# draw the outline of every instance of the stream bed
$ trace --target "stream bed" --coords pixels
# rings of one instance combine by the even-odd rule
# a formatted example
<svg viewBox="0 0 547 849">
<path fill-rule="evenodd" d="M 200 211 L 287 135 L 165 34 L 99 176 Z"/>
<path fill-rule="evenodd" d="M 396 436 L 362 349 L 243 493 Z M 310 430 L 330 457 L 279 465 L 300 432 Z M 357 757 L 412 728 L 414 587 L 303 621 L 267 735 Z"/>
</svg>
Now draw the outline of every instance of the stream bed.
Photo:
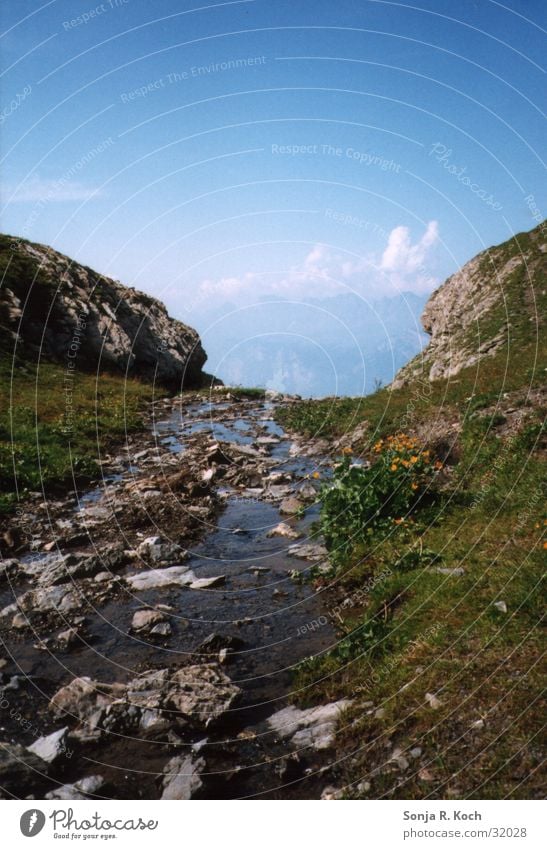
<svg viewBox="0 0 547 849">
<path fill-rule="evenodd" d="M 48 752 L 43 740 L 63 728 L 62 743 L 37 790 L 35 776 L 13 796 L 68 793 L 68 798 L 167 798 L 318 798 L 328 779 L 322 776 L 334 754 L 329 750 L 334 722 L 344 705 L 325 706 L 327 713 L 314 715 L 289 707 L 294 667 L 305 658 L 329 650 L 337 635 L 312 581 L 298 580 L 295 574 L 328 567 L 326 553 L 314 533 L 319 510 L 317 473 L 328 475 L 327 458 L 304 455 L 274 420 L 271 402 L 224 397 L 218 401 L 196 398 L 166 399 L 155 406 L 147 436 L 127 444 L 125 453 L 105 459 L 103 480 L 93 488 L 29 513 L 31 544 L 17 554 L 0 594 L 3 651 L 0 729 L 4 742 Z M 200 692 L 183 720 L 162 691 L 134 684 L 151 671 L 191 669 L 197 678 L 205 663 L 229 693 L 222 709 L 208 701 L 209 718 L 196 720 Z M 89 679 L 94 692 L 112 686 L 107 705 L 62 691 L 64 714 L 49 702 L 60 689 L 80 678 Z"/>
</svg>

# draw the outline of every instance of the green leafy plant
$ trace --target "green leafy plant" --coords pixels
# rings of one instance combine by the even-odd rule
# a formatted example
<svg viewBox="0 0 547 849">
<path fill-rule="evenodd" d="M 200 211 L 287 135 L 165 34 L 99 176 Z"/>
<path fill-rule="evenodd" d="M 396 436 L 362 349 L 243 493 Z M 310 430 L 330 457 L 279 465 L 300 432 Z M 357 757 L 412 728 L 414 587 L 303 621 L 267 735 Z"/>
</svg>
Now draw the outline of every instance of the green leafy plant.
<svg viewBox="0 0 547 849">
<path fill-rule="evenodd" d="M 332 563 L 336 566 L 342 565 L 356 547 L 391 532 L 393 527 L 408 521 L 410 514 L 434 475 L 443 466 L 440 462 L 434 461 L 429 450 L 419 450 L 416 440 L 404 434 L 398 434 L 377 442 L 373 449 L 378 458 L 369 467 L 351 463 L 349 448 L 340 463 L 335 467 L 332 482 L 323 487 L 322 496 L 321 527 Z"/>
</svg>

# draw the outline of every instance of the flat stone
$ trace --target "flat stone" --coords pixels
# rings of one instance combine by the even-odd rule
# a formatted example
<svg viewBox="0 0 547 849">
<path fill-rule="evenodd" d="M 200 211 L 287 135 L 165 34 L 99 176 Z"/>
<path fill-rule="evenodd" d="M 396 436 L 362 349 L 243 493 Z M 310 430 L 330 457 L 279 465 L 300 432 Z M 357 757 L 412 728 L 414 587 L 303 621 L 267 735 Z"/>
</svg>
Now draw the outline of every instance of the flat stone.
<svg viewBox="0 0 547 849">
<path fill-rule="evenodd" d="M 169 622 L 162 622 L 157 624 L 151 628 L 150 633 L 151 635 L 158 636 L 166 637 L 171 635 L 172 631 L 171 626 Z"/>
<path fill-rule="evenodd" d="M 326 559 L 328 558 L 328 553 L 325 547 L 319 544 L 297 544 L 289 547 L 288 552 L 289 556 L 290 556 L 311 561 L 316 561 Z"/>
<path fill-rule="evenodd" d="M 194 759 L 189 755 L 172 757 L 164 769 L 163 790 L 161 799 L 170 800 L 191 800 L 203 785 L 200 775 L 206 768 L 205 761 L 201 758 Z"/>
<path fill-rule="evenodd" d="M 43 736 L 38 739 L 27 749 L 48 763 L 51 763 L 67 750 L 66 743 L 66 739 L 68 731 L 68 726 L 67 726 L 47 736 Z"/>
<path fill-rule="evenodd" d="M 220 575 L 207 578 L 199 578 L 193 581 L 190 585 L 190 589 L 206 589 L 215 587 L 224 583 L 226 578 L 226 575 Z"/>
<path fill-rule="evenodd" d="M 171 585 L 188 586 L 196 580 L 195 574 L 186 566 L 174 566 L 172 567 L 162 568 L 141 572 L 125 577 L 127 582 L 133 590 L 143 590 Z"/>
<path fill-rule="evenodd" d="M 63 785 L 47 793 L 44 798 L 50 800 L 81 800 L 86 799 L 95 794 L 104 786 L 104 780 L 102 776 L 98 775 L 93 775 L 81 779 L 74 783 Z"/>
<path fill-rule="evenodd" d="M 444 567 L 436 567 L 434 570 L 436 573 L 450 576 L 455 577 L 463 576 L 465 573 L 465 569 L 461 567 L 448 568 Z"/>
<path fill-rule="evenodd" d="M 309 747 L 318 750 L 327 748 L 333 743 L 338 720 L 342 712 L 352 704 L 351 700 L 339 700 L 339 701 L 309 709 L 301 710 L 291 705 L 279 711 L 268 718 L 267 723 L 276 734 L 283 739 L 290 739 L 292 745 L 300 748 Z"/>
</svg>

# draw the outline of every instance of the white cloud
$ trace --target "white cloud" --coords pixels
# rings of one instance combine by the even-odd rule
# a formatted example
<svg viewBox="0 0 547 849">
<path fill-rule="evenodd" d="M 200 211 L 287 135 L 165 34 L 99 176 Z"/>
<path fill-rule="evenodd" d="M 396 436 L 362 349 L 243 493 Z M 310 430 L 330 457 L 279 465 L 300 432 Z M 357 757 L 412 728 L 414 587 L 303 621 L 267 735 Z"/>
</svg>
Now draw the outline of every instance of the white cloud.
<svg viewBox="0 0 547 849">
<path fill-rule="evenodd" d="M 435 288 L 439 283 L 427 270 L 432 250 L 438 242 L 438 223 L 431 220 L 419 241 L 413 245 L 408 227 L 400 226 L 393 229 L 389 235 L 387 245 L 380 258 L 373 255 L 358 257 L 348 257 L 333 251 L 323 244 L 316 244 L 300 263 L 283 275 L 248 273 L 240 277 L 227 277 L 216 280 L 203 280 L 198 290 L 205 304 L 211 298 L 228 300 L 240 303 L 251 303 L 264 296 L 282 296 L 297 300 L 307 298 L 323 298 L 353 291 L 365 297 L 373 298 L 385 296 L 389 297 L 404 292 L 425 293 Z"/>
<path fill-rule="evenodd" d="M 428 223 L 426 231 L 418 243 L 412 245 L 409 228 L 404 226 L 398 226 L 391 231 L 388 240 L 388 244 L 382 256 L 380 266 L 381 270 L 388 272 L 393 271 L 405 274 L 413 274 L 417 272 L 424 272 L 424 265 L 430 249 L 438 240 L 438 224 L 435 220 Z"/>
<path fill-rule="evenodd" d="M 33 177 L 17 187 L 11 186 L 2 186 L 2 194 L 5 202 L 16 203 L 43 203 L 72 202 L 86 200 L 101 195 L 100 190 L 75 181 L 70 181 L 64 178 L 58 179 L 46 179 L 38 177 Z"/>
</svg>

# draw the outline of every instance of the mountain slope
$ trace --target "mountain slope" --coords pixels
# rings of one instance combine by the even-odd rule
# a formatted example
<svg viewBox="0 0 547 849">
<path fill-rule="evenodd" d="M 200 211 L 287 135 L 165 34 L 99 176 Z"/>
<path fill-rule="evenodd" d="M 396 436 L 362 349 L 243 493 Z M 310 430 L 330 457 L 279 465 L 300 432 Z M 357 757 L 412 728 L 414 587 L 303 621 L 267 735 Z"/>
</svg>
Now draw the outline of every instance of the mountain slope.
<svg viewBox="0 0 547 849">
<path fill-rule="evenodd" d="M 104 371 L 138 378 L 177 388 L 200 386 L 204 379 L 202 369 L 206 356 L 195 330 L 170 317 L 160 301 L 101 275 L 48 247 L 7 236 L 0 236 L 0 327 L 3 351 L 36 356 L 86 372 Z"/>
<path fill-rule="evenodd" d="M 354 698 L 339 734 L 338 769 L 333 779 L 341 795 L 362 798 L 464 799 L 471 798 L 542 798 L 541 698 L 544 609 L 541 593 L 547 546 L 547 411 L 545 308 L 545 226 L 481 254 L 434 293 L 425 309 L 423 322 L 433 338 L 422 354 L 401 370 L 392 385 L 367 397 L 292 404 L 279 413 L 280 422 L 309 437 L 318 435 L 338 458 L 322 492 L 321 528 L 329 551 L 330 572 L 314 576 L 316 585 L 330 600 L 332 621 L 341 625 L 338 645 L 302 666 L 293 688 L 305 704 Z"/>
<path fill-rule="evenodd" d="M 547 239 L 545 226 L 541 225 L 528 233 L 519 234 L 509 241 L 480 253 L 436 290 L 427 303 L 422 316 L 423 327 L 431 337 L 429 344 L 422 352 L 399 371 L 392 385 L 397 388 L 419 376 L 426 376 L 431 381 L 456 375 L 464 369 L 474 365 L 485 356 L 491 357 L 504 349 L 517 348 L 539 341 L 541 333 L 545 330 L 547 271 Z"/>
</svg>

